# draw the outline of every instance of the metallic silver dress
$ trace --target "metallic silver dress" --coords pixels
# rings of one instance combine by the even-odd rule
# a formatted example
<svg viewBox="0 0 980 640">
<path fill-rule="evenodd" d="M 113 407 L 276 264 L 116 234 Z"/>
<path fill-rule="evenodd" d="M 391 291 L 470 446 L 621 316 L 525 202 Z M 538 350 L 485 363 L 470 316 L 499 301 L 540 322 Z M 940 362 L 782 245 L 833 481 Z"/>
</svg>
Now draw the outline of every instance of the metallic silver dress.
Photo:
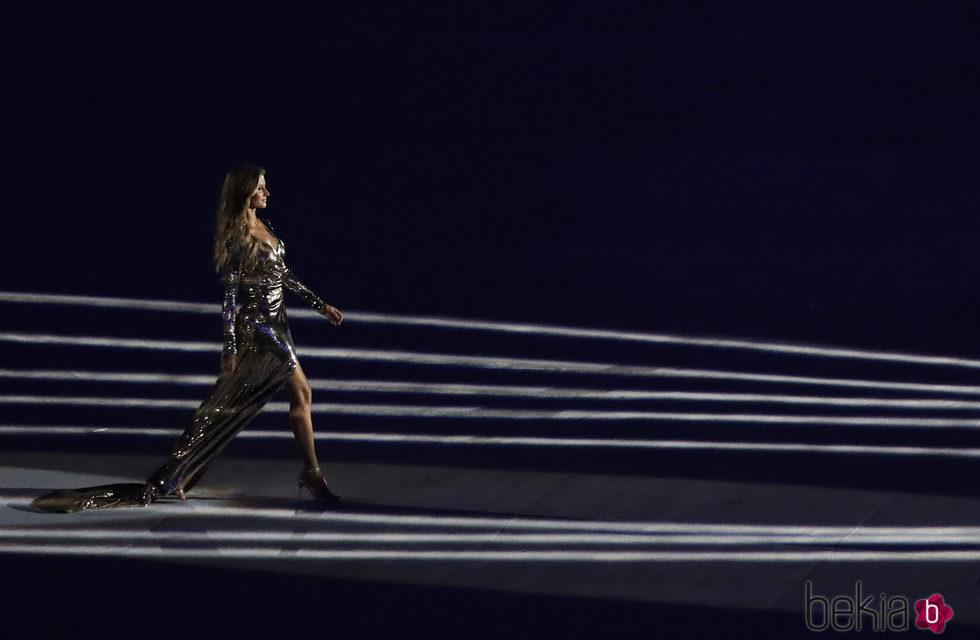
<svg viewBox="0 0 980 640">
<path fill-rule="evenodd" d="M 157 499 L 190 488 L 202 477 L 210 463 L 240 430 L 248 424 L 283 386 L 295 370 L 297 360 L 283 300 L 283 286 L 301 297 L 316 310 L 322 312 L 327 304 L 298 280 L 284 263 L 285 247 L 277 236 L 277 248 L 262 242 L 257 264 L 248 270 L 236 266 L 225 271 L 222 278 L 225 286 L 222 314 L 224 329 L 224 355 L 236 355 L 236 368 L 232 373 L 220 375 L 209 394 L 197 410 L 190 425 L 177 442 L 169 459 L 143 484 L 116 484 L 53 492 L 35 500 L 32 506 L 43 511 L 71 512 L 92 508 L 147 505 Z M 236 301 L 241 289 L 241 308 L 236 312 Z"/>
</svg>

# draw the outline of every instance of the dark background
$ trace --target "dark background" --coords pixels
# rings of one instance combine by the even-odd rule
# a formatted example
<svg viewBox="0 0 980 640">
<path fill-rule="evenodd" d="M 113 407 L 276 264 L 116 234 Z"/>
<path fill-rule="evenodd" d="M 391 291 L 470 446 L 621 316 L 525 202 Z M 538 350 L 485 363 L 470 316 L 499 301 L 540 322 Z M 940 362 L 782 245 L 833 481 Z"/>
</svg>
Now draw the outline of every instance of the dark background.
<svg viewBox="0 0 980 640">
<path fill-rule="evenodd" d="M 343 310 L 416 313 L 947 353 L 979 358 L 975 259 L 980 191 L 975 175 L 980 99 L 980 4 L 971 1 L 611 2 L 603 0 L 484 2 L 69 2 L 13 0 L 0 11 L 3 250 L 0 289 L 204 301 L 216 305 L 210 332 L 193 318 L 120 312 L 114 327 L 103 326 L 106 311 L 7 306 L 0 327 L 77 335 L 119 335 L 217 342 L 220 287 L 209 261 L 214 211 L 224 173 L 239 162 L 267 167 L 271 218 L 288 247 L 287 261 L 306 283 Z M 190 618 L 222 633 L 309 632 L 308 620 L 322 619 L 327 636 L 408 637 L 403 628 L 449 628 L 459 637 L 595 636 L 694 635 L 692 623 L 720 637 L 739 626 L 780 639 L 802 631 L 802 615 L 416 587 L 110 559 L 41 561 L 33 556 L 6 557 L 0 577 L 14 624 L 65 626 L 95 619 L 160 638 Z M 825 487 L 856 486 L 963 495 L 975 490 L 973 463 L 789 456 L 717 454 L 510 453 L 340 446 L 330 448 L 331 461 L 365 460 L 661 475 Z M 737 432 L 745 440 L 977 446 L 972 431 L 917 430 L 868 432 L 823 427 L 805 431 L 756 425 Z M 174 358 L 164 352 L 115 350 L 98 358 L 121 370 L 204 370 L 215 354 Z M 365 347 L 383 330 L 385 348 L 471 353 L 458 336 L 384 326 L 355 345 Z M 3 361 L 34 368 L 55 357 L 58 367 L 92 367 L 92 350 L 46 351 L 7 343 Z M 772 355 L 698 354 L 710 369 L 773 372 Z M 405 431 L 459 430 L 459 424 L 344 418 L 342 428 Z M 818 361 L 820 375 L 877 380 L 876 366 L 895 379 L 894 364 Z M 354 360 L 309 365 L 310 377 L 377 378 L 377 370 Z M 576 360 L 631 362 L 650 357 L 631 344 L 605 346 L 602 355 L 575 355 Z M 732 438 L 726 426 L 657 426 L 659 436 Z M 91 440 L 64 443 L 129 456 L 135 442 Z M 56 413 L 6 407 L 6 421 L 59 421 Z M 604 423 L 602 437 L 647 435 L 648 425 Z M 688 350 L 664 348 L 650 364 L 690 366 Z M 498 380 L 494 371 L 466 371 L 453 381 Z M 139 420 L 172 426 L 170 414 L 144 411 Z M 505 434 L 528 427 L 500 422 L 478 428 Z M 6 381 L 4 389 L 35 394 L 34 383 Z M 319 335 L 341 344 L 357 327 Z M 9 447 L 51 447 L 49 440 L 33 438 Z M 593 435 L 594 422 L 557 435 Z M 90 422 L 133 420 L 115 410 Z M 385 376 L 416 375 L 385 363 Z M 595 342 L 542 348 L 587 349 Z M 295 454 L 286 444 L 265 456 Z M 911 566 L 894 569 L 920 580 Z M 138 445 L 160 452 L 159 440 Z"/>
<path fill-rule="evenodd" d="M 432 3 L 5 3 L 3 18 L 4 289 L 216 301 L 221 292 L 209 261 L 214 208 L 224 172 L 243 160 L 266 166 L 271 195 L 268 213 L 286 242 L 290 266 L 313 288 L 341 309 L 419 313 L 714 335 L 732 335 L 980 355 L 975 339 L 976 128 L 980 5 L 970 2 L 576 2 Z"/>
</svg>

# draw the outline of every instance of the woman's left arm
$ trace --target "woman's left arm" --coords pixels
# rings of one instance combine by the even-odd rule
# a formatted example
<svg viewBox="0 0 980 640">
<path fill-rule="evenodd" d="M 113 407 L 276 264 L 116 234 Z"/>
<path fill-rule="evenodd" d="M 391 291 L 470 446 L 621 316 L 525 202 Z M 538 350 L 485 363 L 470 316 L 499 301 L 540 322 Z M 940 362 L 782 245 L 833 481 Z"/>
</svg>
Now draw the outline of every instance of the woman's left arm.
<svg viewBox="0 0 980 640">
<path fill-rule="evenodd" d="M 302 283 L 287 267 L 283 276 L 283 282 L 286 287 L 305 301 L 319 313 L 324 316 L 334 325 L 339 325 L 342 320 L 342 315 L 339 310 L 325 302 L 311 290 Z"/>
</svg>

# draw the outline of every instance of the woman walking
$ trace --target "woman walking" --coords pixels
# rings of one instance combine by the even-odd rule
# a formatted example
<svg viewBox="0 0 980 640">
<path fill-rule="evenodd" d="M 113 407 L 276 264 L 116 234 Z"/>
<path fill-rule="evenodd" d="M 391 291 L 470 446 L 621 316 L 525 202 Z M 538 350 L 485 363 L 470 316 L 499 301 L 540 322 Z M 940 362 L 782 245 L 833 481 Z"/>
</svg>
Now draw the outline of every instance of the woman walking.
<svg viewBox="0 0 980 640">
<path fill-rule="evenodd" d="M 90 508 L 145 505 L 165 496 L 176 495 L 182 497 L 202 478 L 211 462 L 241 429 L 248 424 L 280 389 L 286 386 L 290 401 L 289 421 L 304 461 L 298 480 L 301 491 L 305 487 L 317 501 L 334 501 L 338 499 L 327 486 L 315 452 L 311 412 L 311 387 L 297 359 L 283 301 L 284 288 L 294 292 L 335 325 L 341 324 L 342 314 L 303 285 L 286 266 L 284 242 L 273 233 L 271 225 L 256 213 L 266 208 L 269 195 L 263 168 L 245 165 L 234 168 L 226 175 L 218 208 L 214 258 L 225 288 L 222 312 L 224 339 L 220 375 L 174 448 L 169 459 L 143 484 L 119 484 L 53 492 L 34 501 L 35 508 L 48 511 L 70 512 Z"/>
</svg>

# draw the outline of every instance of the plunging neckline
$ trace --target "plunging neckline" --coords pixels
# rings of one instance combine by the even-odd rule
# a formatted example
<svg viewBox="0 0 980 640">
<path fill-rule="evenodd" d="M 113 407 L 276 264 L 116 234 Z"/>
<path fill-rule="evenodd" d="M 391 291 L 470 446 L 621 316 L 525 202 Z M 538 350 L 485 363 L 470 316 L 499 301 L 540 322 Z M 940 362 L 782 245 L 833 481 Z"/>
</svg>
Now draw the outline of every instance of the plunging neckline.
<svg viewBox="0 0 980 640">
<path fill-rule="evenodd" d="M 270 248 L 273 252 L 278 253 L 282 245 L 282 241 L 262 222 L 264 228 L 268 234 L 270 238 L 274 239 L 276 243 L 275 247 L 267 241 L 250 232 L 250 235 L 261 243 Z"/>
</svg>

